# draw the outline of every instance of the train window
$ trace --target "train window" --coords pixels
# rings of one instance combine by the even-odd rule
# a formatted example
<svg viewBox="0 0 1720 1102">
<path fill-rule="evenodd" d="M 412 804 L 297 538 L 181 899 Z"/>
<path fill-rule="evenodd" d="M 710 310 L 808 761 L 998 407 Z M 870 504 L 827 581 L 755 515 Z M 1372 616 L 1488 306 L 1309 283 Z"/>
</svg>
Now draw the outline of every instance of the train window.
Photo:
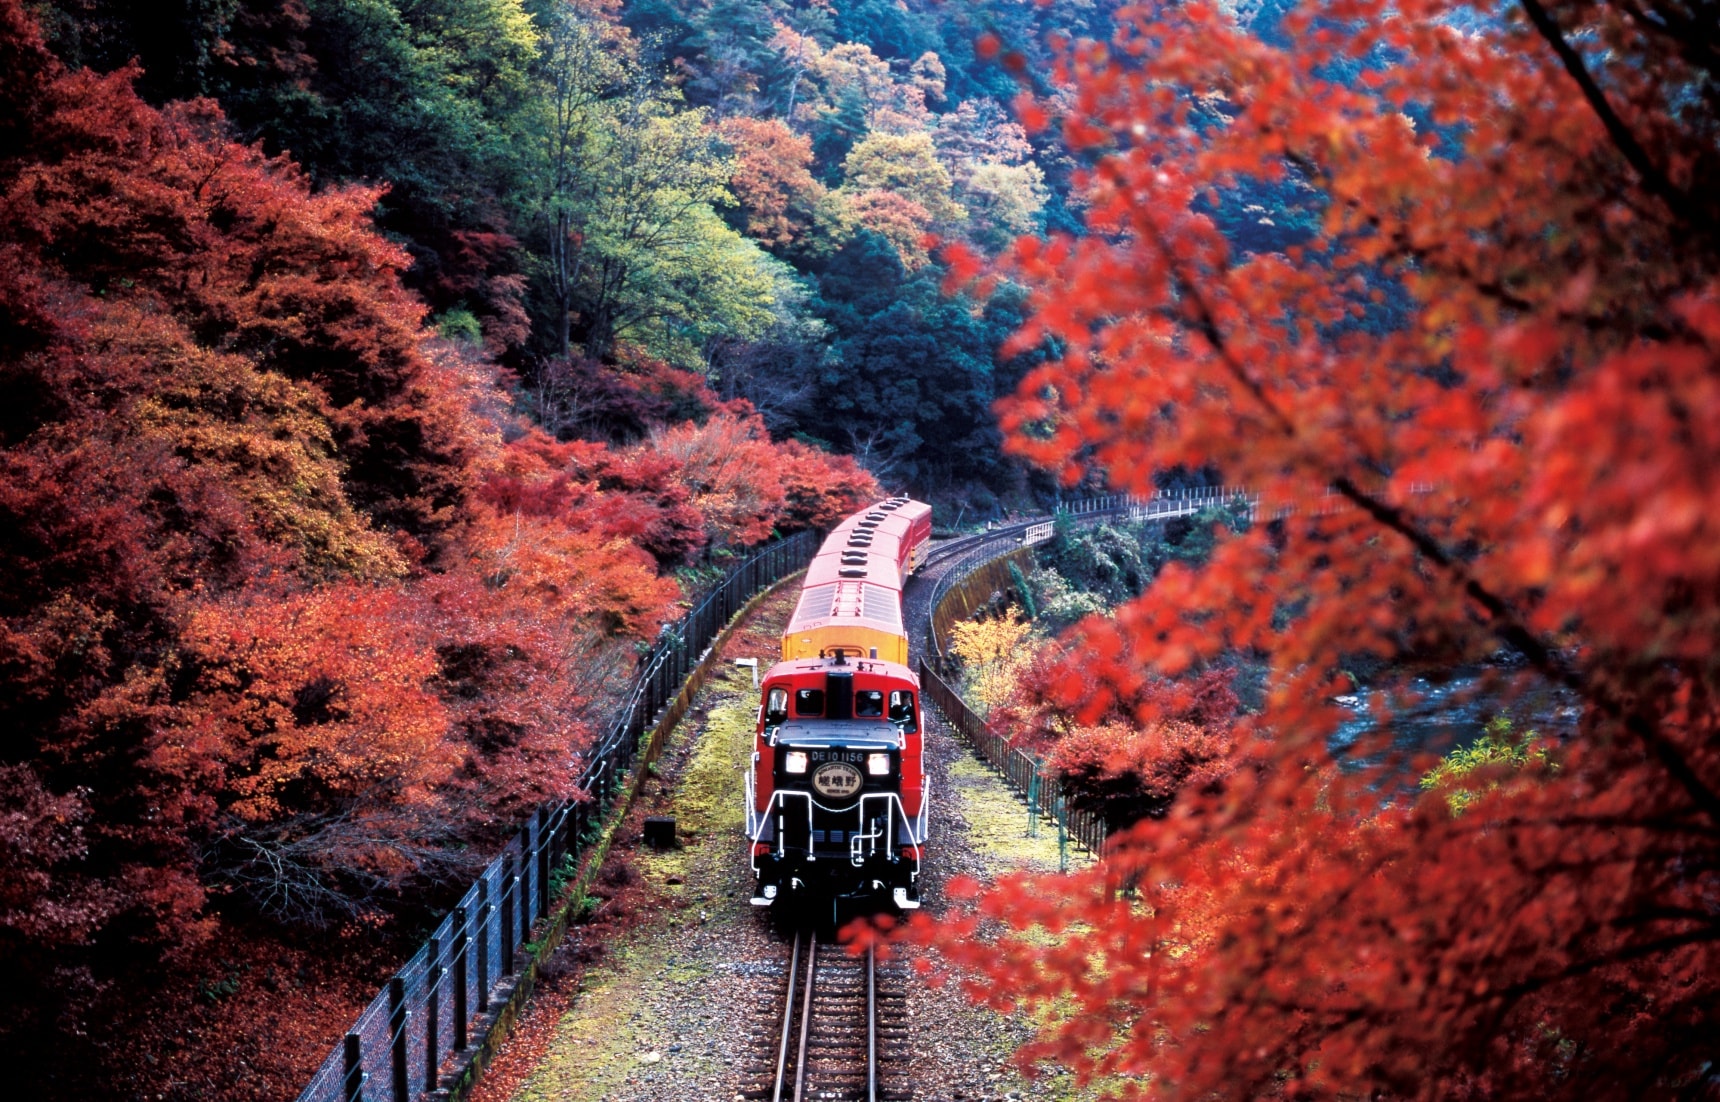
<svg viewBox="0 0 1720 1102">
<path fill-rule="evenodd" d="M 884 706 L 884 693 L 880 690 L 862 690 L 856 692 L 854 696 L 854 713 L 857 718 L 876 718 L 883 716 Z"/>
<path fill-rule="evenodd" d="M 914 697 L 911 692 L 903 690 L 897 690 L 890 693 L 890 702 L 889 719 L 893 722 L 906 724 L 911 727 L 916 723 Z"/>
<path fill-rule="evenodd" d="M 782 724 L 788 717 L 788 704 L 787 691 L 781 687 L 770 689 L 765 711 L 765 724 L 770 725 Z"/>
<path fill-rule="evenodd" d="M 795 714 L 804 717 L 820 717 L 824 715 L 825 701 L 825 694 L 823 689 L 815 688 L 803 688 L 796 691 L 795 698 Z"/>
</svg>

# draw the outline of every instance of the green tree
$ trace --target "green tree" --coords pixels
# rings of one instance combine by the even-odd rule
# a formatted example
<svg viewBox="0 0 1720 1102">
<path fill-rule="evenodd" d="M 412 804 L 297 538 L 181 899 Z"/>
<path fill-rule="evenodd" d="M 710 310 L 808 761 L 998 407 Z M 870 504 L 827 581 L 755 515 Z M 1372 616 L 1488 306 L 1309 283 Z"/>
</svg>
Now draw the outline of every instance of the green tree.
<svg viewBox="0 0 1720 1102">
<path fill-rule="evenodd" d="M 545 90 L 532 167 L 534 185 L 527 218 L 533 230 L 534 267 L 548 320 L 550 354 L 564 357 L 570 352 L 582 240 L 577 224 L 588 201 L 588 174 L 608 119 L 607 104 L 640 78 L 630 41 L 609 24 L 567 3 L 555 2 L 539 15 L 545 29 L 541 41 L 540 70 Z"/>
<path fill-rule="evenodd" d="M 678 111 L 671 95 L 660 90 L 638 87 L 625 100 L 606 105 L 604 130 L 589 137 L 581 175 L 573 190 L 576 241 L 571 274 L 581 334 L 587 353 L 599 359 L 609 354 L 618 339 L 633 339 L 682 364 L 701 362 L 695 352 L 726 326 L 739 333 L 758 333 L 771 322 L 776 279 L 781 272 L 758 247 L 728 227 L 714 211 L 713 204 L 731 200 L 726 186 L 733 166 L 722 154 L 702 110 Z"/>
</svg>

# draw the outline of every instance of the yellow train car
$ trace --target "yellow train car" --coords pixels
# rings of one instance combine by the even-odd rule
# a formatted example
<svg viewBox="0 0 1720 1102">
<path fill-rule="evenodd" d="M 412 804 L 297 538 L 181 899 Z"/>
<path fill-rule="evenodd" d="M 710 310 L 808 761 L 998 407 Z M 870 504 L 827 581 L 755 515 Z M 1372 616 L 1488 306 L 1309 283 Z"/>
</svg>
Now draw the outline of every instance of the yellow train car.
<svg viewBox="0 0 1720 1102">
<path fill-rule="evenodd" d="M 902 619 L 901 590 L 906 578 L 921 561 L 930 532 L 931 506 L 902 497 L 888 499 L 844 521 L 827 537 L 809 570 L 798 606 L 782 638 L 782 659 L 816 658 L 841 652 L 855 657 L 876 658 L 907 665 L 908 645 Z"/>
</svg>

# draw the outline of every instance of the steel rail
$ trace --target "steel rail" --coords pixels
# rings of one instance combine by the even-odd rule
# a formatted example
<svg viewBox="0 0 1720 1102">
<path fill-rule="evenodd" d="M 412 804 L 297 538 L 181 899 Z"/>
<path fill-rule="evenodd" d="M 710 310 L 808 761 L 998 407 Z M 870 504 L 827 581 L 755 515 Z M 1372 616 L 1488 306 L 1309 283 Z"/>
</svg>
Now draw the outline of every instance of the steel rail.
<svg viewBox="0 0 1720 1102">
<path fill-rule="evenodd" d="M 805 993 L 802 1014 L 793 1102 L 805 1102 L 805 1093 L 813 1003 L 816 984 L 817 940 L 816 931 L 808 935 L 807 965 L 805 979 Z"/>
<path fill-rule="evenodd" d="M 869 945 L 866 954 L 866 999 L 867 1035 L 866 1102 L 878 1102 L 877 1008 L 875 974 L 875 947 Z"/>
<path fill-rule="evenodd" d="M 796 993 L 801 940 L 801 934 L 797 931 L 791 953 L 777 1064 L 772 1098 L 772 1102 L 784 1102 L 784 1091 L 786 1084 L 786 1071 L 793 1017 L 793 1010 Z M 804 1054 L 804 1041 L 802 1047 Z"/>
</svg>

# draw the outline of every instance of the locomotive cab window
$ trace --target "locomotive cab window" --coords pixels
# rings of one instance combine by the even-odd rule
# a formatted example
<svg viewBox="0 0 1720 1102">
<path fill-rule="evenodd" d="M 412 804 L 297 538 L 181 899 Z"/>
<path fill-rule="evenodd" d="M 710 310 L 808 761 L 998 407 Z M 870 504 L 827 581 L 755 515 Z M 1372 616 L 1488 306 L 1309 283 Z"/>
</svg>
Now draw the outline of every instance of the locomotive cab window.
<svg viewBox="0 0 1720 1102">
<path fill-rule="evenodd" d="M 765 724 L 770 725 L 779 725 L 788 719 L 788 698 L 787 691 L 782 688 L 774 688 L 770 690 L 765 711 Z"/>
<path fill-rule="evenodd" d="M 883 716 L 884 706 L 884 693 L 880 690 L 862 690 L 856 692 L 854 696 L 854 713 L 857 718 L 876 718 Z"/>
<path fill-rule="evenodd" d="M 803 688 L 796 691 L 795 698 L 795 712 L 797 716 L 806 717 L 823 717 L 825 708 L 825 694 L 823 689 L 815 688 Z"/>
<path fill-rule="evenodd" d="M 889 719 L 893 722 L 914 727 L 916 720 L 914 698 L 913 693 L 903 690 L 895 690 L 890 693 Z"/>
</svg>

